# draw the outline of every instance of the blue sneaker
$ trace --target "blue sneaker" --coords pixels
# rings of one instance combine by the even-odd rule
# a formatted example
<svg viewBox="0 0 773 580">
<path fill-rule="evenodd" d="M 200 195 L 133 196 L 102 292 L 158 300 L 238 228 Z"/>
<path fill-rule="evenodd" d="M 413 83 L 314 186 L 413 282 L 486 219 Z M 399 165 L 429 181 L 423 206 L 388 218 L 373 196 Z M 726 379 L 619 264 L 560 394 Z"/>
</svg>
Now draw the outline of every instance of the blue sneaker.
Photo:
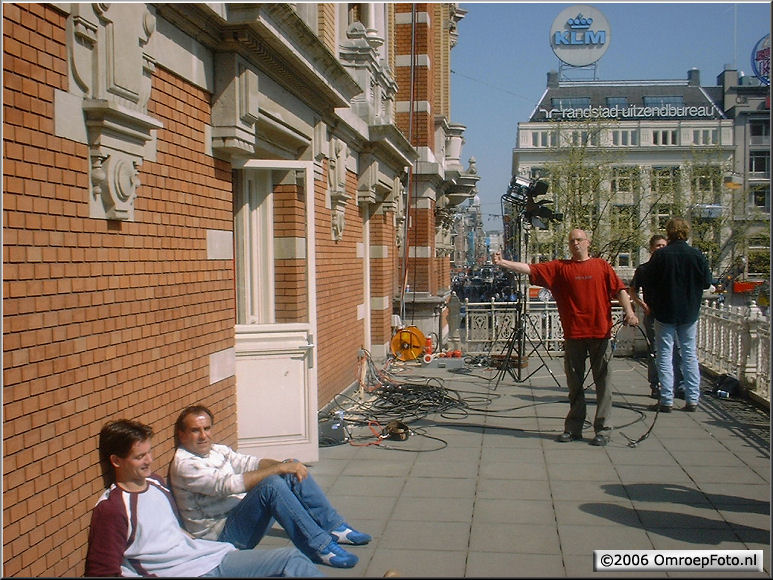
<svg viewBox="0 0 773 580">
<path fill-rule="evenodd" d="M 335 542 L 339 544 L 364 545 L 370 542 L 372 538 L 369 534 L 364 533 L 351 528 L 345 523 L 330 532 Z"/>
<path fill-rule="evenodd" d="M 339 546 L 335 541 L 331 541 L 328 545 L 317 553 L 314 558 L 318 563 L 325 564 L 332 567 L 339 568 L 350 568 L 356 565 L 360 559 L 357 556 L 348 552 Z"/>
</svg>

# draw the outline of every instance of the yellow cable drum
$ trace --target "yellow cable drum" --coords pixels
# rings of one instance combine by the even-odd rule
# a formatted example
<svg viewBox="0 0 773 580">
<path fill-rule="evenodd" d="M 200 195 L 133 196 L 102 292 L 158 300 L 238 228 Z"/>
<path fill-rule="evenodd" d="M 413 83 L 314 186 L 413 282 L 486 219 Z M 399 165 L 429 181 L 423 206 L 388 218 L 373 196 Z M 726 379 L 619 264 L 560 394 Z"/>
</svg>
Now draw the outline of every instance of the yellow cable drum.
<svg viewBox="0 0 773 580">
<path fill-rule="evenodd" d="M 409 326 L 397 330 L 392 339 L 390 344 L 393 355 L 398 359 L 404 361 L 414 360 L 420 357 L 424 352 L 426 339 L 423 333 L 416 326 Z"/>
</svg>

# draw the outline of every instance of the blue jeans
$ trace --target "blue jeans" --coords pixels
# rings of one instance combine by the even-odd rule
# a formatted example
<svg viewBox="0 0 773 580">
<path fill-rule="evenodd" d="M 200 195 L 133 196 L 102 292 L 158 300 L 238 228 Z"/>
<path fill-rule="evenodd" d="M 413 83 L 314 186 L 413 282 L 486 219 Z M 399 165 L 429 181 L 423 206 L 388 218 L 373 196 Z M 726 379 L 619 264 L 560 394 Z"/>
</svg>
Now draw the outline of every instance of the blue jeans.
<svg viewBox="0 0 773 580">
<path fill-rule="evenodd" d="M 654 317 L 651 315 L 645 315 L 643 324 L 647 339 L 650 343 L 650 347 L 653 351 L 652 354 L 656 356 L 656 344 L 654 328 Z M 659 388 L 659 379 L 657 367 L 654 356 L 647 360 L 648 378 L 651 389 Z M 683 379 L 681 369 L 681 359 L 678 348 L 674 348 L 673 355 L 674 382 L 677 387 L 683 383 Z"/>
<path fill-rule="evenodd" d="M 661 388 L 660 399 L 660 404 L 669 406 L 673 405 L 674 395 L 674 372 L 672 359 L 675 343 L 678 344 L 681 357 L 681 367 L 685 390 L 685 404 L 697 404 L 700 397 L 700 373 L 697 352 L 697 345 L 696 338 L 698 321 L 684 324 L 668 324 L 655 320 L 654 326 L 656 339 L 656 360 Z"/>
<path fill-rule="evenodd" d="M 329 532 L 343 524 L 345 520 L 332 506 L 322 490 L 310 474 L 300 483 L 294 474 L 268 476 L 249 491 L 236 507 L 229 514 L 218 540 L 231 543 L 241 550 L 254 548 L 265 535 L 275 519 L 285 530 L 295 546 L 310 558 L 329 544 L 333 539 Z"/>
<path fill-rule="evenodd" d="M 317 577 L 324 576 L 316 566 L 308 558 L 293 547 L 266 550 L 250 549 L 229 552 L 218 567 L 203 575 L 207 577 L 242 577 L 249 578 L 272 577 Z"/>
</svg>

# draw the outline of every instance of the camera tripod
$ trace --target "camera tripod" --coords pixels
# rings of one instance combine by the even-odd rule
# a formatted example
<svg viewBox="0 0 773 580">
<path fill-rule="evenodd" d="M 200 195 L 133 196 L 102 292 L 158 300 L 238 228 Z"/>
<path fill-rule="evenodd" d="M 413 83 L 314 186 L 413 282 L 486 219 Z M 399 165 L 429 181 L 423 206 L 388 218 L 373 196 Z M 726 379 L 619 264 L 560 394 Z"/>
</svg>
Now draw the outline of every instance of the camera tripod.
<svg viewBox="0 0 773 580">
<path fill-rule="evenodd" d="M 502 352 L 503 356 L 502 363 L 497 373 L 494 389 L 496 389 L 503 378 L 509 374 L 516 383 L 522 383 L 526 381 L 544 367 L 560 389 L 561 385 L 551 368 L 547 364 L 539 348 L 543 347 L 548 358 L 553 359 L 541 338 L 535 342 L 528 334 L 526 330 L 526 322 L 530 324 L 533 331 L 537 335 L 537 330 L 532 319 L 525 312 L 526 298 L 522 290 L 523 283 L 519 280 L 518 300 L 514 313 L 514 322 L 512 331 Z M 529 357 L 534 354 L 538 355 L 541 364 L 535 368 L 525 376 L 523 370 L 527 363 Z M 512 367 L 513 360 L 517 363 L 514 371 Z M 526 352 L 527 342 L 531 350 Z"/>
<path fill-rule="evenodd" d="M 503 350 L 502 364 L 498 371 L 495 389 L 508 373 L 516 383 L 523 383 L 544 367 L 560 389 L 561 384 L 546 362 L 539 350 L 541 346 L 548 358 L 553 359 L 541 337 L 536 342 L 527 334 L 526 325 L 528 321 L 535 336 L 540 336 L 533 321 L 526 313 L 526 303 L 528 299 L 528 290 L 522 274 L 518 274 L 517 300 L 512 331 Z M 509 253 L 517 260 L 527 262 L 526 256 L 528 245 L 529 228 L 532 222 L 527 222 L 524 201 L 509 194 L 502 197 L 502 210 L 505 228 L 505 242 L 509 241 L 511 248 Z M 537 354 L 541 364 L 524 377 L 523 370 L 531 354 Z M 517 363 L 515 371 L 511 368 L 514 359 Z M 526 352 L 528 342 L 530 350 Z"/>
</svg>

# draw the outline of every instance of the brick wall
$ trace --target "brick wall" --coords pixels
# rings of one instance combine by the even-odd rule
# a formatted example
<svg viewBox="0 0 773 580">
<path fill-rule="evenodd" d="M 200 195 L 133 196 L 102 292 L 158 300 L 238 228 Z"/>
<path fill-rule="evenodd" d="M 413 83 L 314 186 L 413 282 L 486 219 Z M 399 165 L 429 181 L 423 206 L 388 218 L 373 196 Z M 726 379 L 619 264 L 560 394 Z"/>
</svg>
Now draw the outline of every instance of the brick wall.
<svg viewBox="0 0 773 580">
<path fill-rule="evenodd" d="M 276 319 L 277 323 L 308 322 L 308 311 L 307 272 L 305 256 L 289 259 L 275 259 L 275 301 Z M 275 186 L 273 191 L 274 207 L 274 238 L 306 239 L 306 211 L 302 188 L 294 184 Z"/>
<path fill-rule="evenodd" d="M 356 253 L 356 243 L 362 241 L 362 217 L 356 202 L 356 175 L 347 171 L 346 191 L 351 197 L 346 206 L 344 236 L 340 241 L 333 241 L 331 233 L 331 210 L 325 207 L 327 177 L 326 170 L 323 179 L 315 181 L 315 212 L 317 295 L 318 369 L 318 404 L 321 408 L 356 380 L 357 349 L 364 345 L 364 320 L 357 318 L 357 306 L 364 303 L 363 288 L 363 258 Z"/>
<path fill-rule="evenodd" d="M 149 113 L 165 125 L 158 133 L 157 162 L 144 161 L 133 223 L 88 218 L 88 153 L 86 145 L 53 136 L 54 90 L 67 90 L 65 17 L 51 4 L 3 4 L 4 72 L 3 419 L 3 543 L 5 576 L 78 576 L 82 574 L 90 512 L 102 488 L 96 448 L 98 431 L 107 419 L 123 417 L 137 418 L 155 427 L 155 469 L 163 474 L 171 457 L 173 423 L 182 406 L 199 401 L 211 406 L 218 419 L 218 435 L 228 443 L 236 443 L 234 378 L 209 386 L 208 354 L 233 346 L 233 265 L 231 260 L 207 260 L 206 231 L 232 229 L 231 168 L 203 154 L 204 127 L 209 121 L 209 95 L 159 68 L 154 74 Z"/>
<path fill-rule="evenodd" d="M 397 249 L 395 245 L 395 232 L 392 213 L 380 213 L 371 217 L 370 222 L 370 243 L 372 247 L 387 248 L 388 255 L 376 257 L 371 256 L 370 266 L 371 286 L 371 296 L 378 298 L 387 296 L 391 298 L 394 292 L 395 281 L 399 276 L 395 277 L 394 273 L 397 263 Z M 371 314 L 371 339 L 373 345 L 385 345 L 389 343 L 391 338 L 391 322 L 392 306 L 391 301 L 387 308 L 383 310 L 374 309 Z"/>
</svg>

